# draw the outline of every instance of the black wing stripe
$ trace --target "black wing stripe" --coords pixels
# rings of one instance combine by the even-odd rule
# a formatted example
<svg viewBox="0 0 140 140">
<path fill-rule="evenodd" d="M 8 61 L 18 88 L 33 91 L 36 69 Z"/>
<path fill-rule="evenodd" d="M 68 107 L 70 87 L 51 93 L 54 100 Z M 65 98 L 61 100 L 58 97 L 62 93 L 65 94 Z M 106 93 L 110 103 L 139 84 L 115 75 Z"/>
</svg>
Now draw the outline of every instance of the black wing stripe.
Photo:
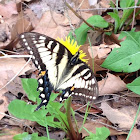
<svg viewBox="0 0 140 140">
<path fill-rule="evenodd" d="M 52 50 L 57 46 L 57 42 L 56 41 L 52 41 L 54 42 L 51 44 L 51 50 Z"/>
<path fill-rule="evenodd" d="M 65 53 L 65 49 L 63 47 L 59 47 L 59 51 L 57 52 L 61 55 L 58 55 L 56 61 L 56 65 L 60 64 L 61 61 L 63 56 Z"/>
<path fill-rule="evenodd" d="M 88 81 L 86 80 L 91 80 L 92 79 L 92 75 L 93 73 L 89 67 L 85 65 L 84 65 L 80 67 L 73 73 L 72 77 L 73 76 L 74 76 L 79 73 L 81 73 L 81 77 L 85 80 Z"/>
<path fill-rule="evenodd" d="M 92 84 L 92 79 L 94 79 L 95 81 L 94 75 L 91 80 L 87 81 L 86 82 L 87 85 L 84 85 L 86 86 L 82 88 L 82 87 L 79 88 L 75 87 L 73 94 L 77 96 L 78 94 L 78 96 L 82 96 L 88 99 L 96 99 L 96 98 L 98 94 L 98 86 L 95 82 L 95 84 Z"/>
<path fill-rule="evenodd" d="M 68 88 L 72 86 L 74 86 L 75 87 L 73 92 L 72 93 L 72 94 L 87 98 L 88 99 L 95 99 L 95 97 L 98 93 L 98 87 L 97 82 L 91 69 L 85 63 L 80 60 L 78 60 L 77 64 L 73 66 L 69 66 L 69 61 L 73 56 L 67 48 L 57 41 L 51 38 L 44 35 L 37 33 L 32 32 L 28 33 L 25 33 L 21 34 L 20 39 L 21 37 L 21 42 L 23 45 L 33 57 L 32 56 L 33 62 L 38 69 L 43 70 L 48 70 L 48 78 L 50 79 L 50 83 L 53 85 L 54 89 L 59 89 L 57 90 L 64 89 Z"/>
<path fill-rule="evenodd" d="M 72 76 L 74 76 L 79 73 L 88 68 L 89 69 L 86 65 L 83 65 L 81 66 L 74 72 Z"/>
<path fill-rule="evenodd" d="M 20 35 L 22 36 L 21 43 L 21 45 L 25 47 L 25 48 L 28 52 L 29 54 L 33 55 L 32 60 L 36 67 L 40 70 L 46 70 L 46 68 L 45 64 L 43 64 L 42 60 L 38 58 L 40 58 L 40 56 L 38 52 L 36 47 L 31 44 L 34 42 L 31 41 L 31 37 L 23 35 L 24 36 Z"/>
</svg>

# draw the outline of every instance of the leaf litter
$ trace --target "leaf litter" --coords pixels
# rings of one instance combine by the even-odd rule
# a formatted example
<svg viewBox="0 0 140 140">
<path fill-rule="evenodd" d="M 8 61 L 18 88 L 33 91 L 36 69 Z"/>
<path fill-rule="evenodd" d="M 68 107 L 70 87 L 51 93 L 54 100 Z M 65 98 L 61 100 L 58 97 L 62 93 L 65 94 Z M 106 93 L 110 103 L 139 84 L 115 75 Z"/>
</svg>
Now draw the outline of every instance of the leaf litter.
<svg viewBox="0 0 140 140">
<path fill-rule="evenodd" d="M 103 110 L 101 111 L 96 110 L 91 113 L 93 116 L 100 112 L 100 115 L 98 115 L 98 120 L 88 120 L 84 125 L 89 131 L 94 132 L 96 127 L 106 126 L 110 129 L 111 135 L 117 135 L 117 137 L 122 134 L 127 134 L 127 131 L 131 128 L 136 112 L 137 108 L 136 103 L 138 99 L 132 94 L 132 98 L 135 99 L 130 101 L 128 106 L 127 101 L 124 100 L 125 103 L 121 107 L 115 104 L 115 99 L 109 100 L 111 96 L 120 94 L 119 95 L 120 98 L 125 95 L 126 92 L 129 93 L 127 90 L 126 85 L 130 81 L 122 81 L 129 75 L 121 73 L 122 74 L 118 75 L 113 71 L 108 72 L 108 70 L 100 66 L 111 51 L 115 48 L 119 48 L 119 43 L 113 42 L 112 39 L 110 40 L 104 36 L 98 35 L 93 37 L 94 42 L 91 47 L 87 44 L 82 47 L 82 50 L 86 51 L 87 55 L 89 59 L 89 64 L 92 68 L 92 52 L 94 55 L 94 71 L 98 81 L 100 94 L 99 95 L 103 99 L 99 102 L 95 102 L 98 107 Z M 24 6 L 24 12 L 22 14 L 16 9 L 17 3 L 12 2 L 5 5 L 1 4 L 0 13 L 2 17 L 0 27 L 1 25 L 0 36 L 0 41 L 2 40 L 2 43 L 0 42 L 0 47 L 18 51 L 22 54 L 24 52 L 20 52 L 21 48 L 15 49 L 15 44 L 13 43 L 17 36 L 17 32 L 19 34 L 25 31 L 35 31 L 49 36 L 53 38 L 61 37 L 64 38 L 67 36 L 72 27 L 77 28 L 81 23 L 80 19 L 74 15 L 71 11 L 64 12 L 61 8 L 55 8 L 55 11 L 52 11 L 52 8 L 48 7 L 43 11 L 44 6 L 43 4 L 39 7 L 41 11 L 37 8 L 38 4 L 25 1 Z M 0 86 L 4 86 L 20 69 L 26 62 L 22 59 L 11 59 L 7 58 L 4 62 L 2 58 L 0 63 L 1 69 L 1 73 Z M 8 98 L 11 98 L 11 93 L 13 98 L 17 97 L 19 92 L 25 94 L 21 87 L 20 80 L 17 76 L 7 87 L 1 90 L 0 99 L 0 112 L 3 113 L 7 112 L 7 107 L 9 103 Z M 87 19 L 95 13 L 92 12 L 81 12 L 83 18 Z M 134 134 L 138 138 L 137 134 L 139 134 L 139 130 L 135 127 L 130 138 L 131 140 Z M 100 6 L 104 7 L 108 7 L 108 1 L 104 0 L 101 0 Z M 86 5 L 79 0 L 78 6 L 80 4 L 85 8 L 89 8 L 89 5 L 92 3 L 86 4 Z M 1 37 L 4 33 L 7 39 L 3 44 L 3 38 Z M 95 45 L 99 43 L 97 39 L 99 36 L 102 38 L 100 45 Z M 31 69 L 30 65 L 24 70 L 22 74 Z M 79 126 L 83 121 L 77 118 Z M 4 115 L 0 116 L 1 122 L 4 118 Z M 7 92 L 10 92 L 10 95 L 4 96 Z M 83 135 L 87 136 L 88 134 L 82 131 Z M 104 101 L 106 95 L 108 101 Z M 97 8 L 99 3 L 95 3 Z M 79 112 L 83 113 L 83 110 L 79 111 Z M 103 114 L 103 118 L 99 116 Z M 8 124 L 12 124 L 10 120 Z M 105 12 L 101 11 L 97 11 L 103 13 Z M 96 39 L 97 43 L 94 45 Z M 108 41 L 111 44 L 107 44 Z M 125 98 L 129 98 L 127 95 Z M 33 126 L 36 127 L 35 123 Z M 109 125 L 104 125 L 107 123 Z M 138 120 L 140 119 L 138 116 Z M 28 7 L 25 6 L 28 5 Z"/>
</svg>

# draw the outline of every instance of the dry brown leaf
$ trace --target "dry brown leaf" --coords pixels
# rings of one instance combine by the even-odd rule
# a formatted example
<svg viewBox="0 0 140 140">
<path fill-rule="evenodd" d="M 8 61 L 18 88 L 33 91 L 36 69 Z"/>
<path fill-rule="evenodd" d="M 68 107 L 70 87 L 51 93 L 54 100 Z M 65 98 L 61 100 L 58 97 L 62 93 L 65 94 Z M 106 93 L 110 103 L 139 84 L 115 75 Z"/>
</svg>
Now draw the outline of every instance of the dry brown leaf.
<svg viewBox="0 0 140 140">
<path fill-rule="evenodd" d="M 95 121 L 90 120 L 92 121 L 89 120 L 85 122 L 84 127 L 89 131 L 93 133 L 96 133 L 96 128 L 99 127 L 103 127 L 104 126 L 103 123 L 109 125 L 108 123 L 110 123 L 106 121 L 108 120 L 103 119 L 99 119 Z M 118 131 L 112 128 L 108 127 L 107 127 L 110 131 L 110 135 L 115 135 L 128 134 L 124 131 Z M 85 131 L 83 128 L 81 131 L 83 137 L 86 136 L 90 135 L 86 132 L 88 131 Z M 78 124 L 79 128 L 80 128 L 82 124 L 82 120 L 78 120 Z M 76 119 L 77 121 L 77 118 Z"/>
<path fill-rule="evenodd" d="M 7 85 L 6 88 L 6 89 L 15 95 L 17 95 L 19 92 L 25 94 L 25 90 L 24 92 L 21 81 L 22 80 L 18 77 L 16 77 L 13 81 L 9 82 L 11 83 Z M 12 75 L 16 74 L 12 72 L 14 71 L 10 71 L 9 70 L 10 74 L 7 73 L 8 79 L 10 79 L 12 73 Z M 7 72 L 8 72 L 8 71 L 7 70 Z"/>
<path fill-rule="evenodd" d="M 118 135 L 117 138 L 117 140 L 126 140 L 127 136 L 128 135 Z"/>
<path fill-rule="evenodd" d="M 30 21 L 32 24 L 33 28 L 34 28 L 39 24 L 39 20 L 32 10 L 30 9 L 25 9 L 27 10 L 23 13 L 27 14 L 25 15 L 29 17 Z"/>
<path fill-rule="evenodd" d="M 18 134 L 21 133 L 23 133 L 23 129 L 22 131 L 21 128 L 17 127 L 13 127 L 11 130 L 11 125 L 8 129 L 8 127 L 4 128 L 1 132 L 1 134 L 3 134 L 5 135 L 1 135 L 0 138 L 2 140 L 13 140 L 13 137 Z"/>
<path fill-rule="evenodd" d="M 104 61 L 104 59 L 98 59 L 97 57 L 95 58 L 94 59 L 94 73 L 96 73 L 101 71 L 105 71 L 106 69 L 102 67 L 101 66 L 101 65 Z M 100 78 L 100 75 L 99 76 Z"/>
<path fill-rule="evenodd" d="M 13 27 L 12 25 L 10 29 L 11 33 L 11 38 L 10 42 L 6 47 L 6 49 L 11 50 L 13 50 L 13 47 L 17 44 L 18 40 L 18 34 L 25 32 L 31 31 L 33 28 L 31 22 L 30 22 L 25 18 L 24 18 L 22 14 L 19 14 L 18 16 L 19 18 L 16 22 L 15 24 L 15 21 L 13 25 L 12 23 Z M 9 24 L 11 22 L 9 19 Z"/>
<path fill-rule="evenodd" d="M 34 31 L 37 32 L 41 33 L 56 39 L 56 38 L 60 37 L 61 38 L 65 38 L 66 35 L 67 37 L 68 31 L 71 28 L 67 27 L 64 27 L 59 25 L 61 22 L 62 24 L 65 19 L 64 16 L 60 15 L 62 14 L 57 14 L 53 12 L 53 14 L 55 14 L 54 18 L 55 16 L 58 17 L 53 19 L 51 14 L 50 12 L 46 12 L 42 17 L 38 25 L 35 29 Z"/>
<path fill-rule="evenodd" d="M 61 14 L 58 14 L 55 12 L 48 11 L 44 13 L 39 23 L 35 29 L 36 29 L 40 27 L 44 29 L 51 28 L 55 28 L 60 24 L 61 24 L 65 21 L 65 17 Z"/>
<path fill-rule="evenodd" d="M 99 46 L 95 46 L 91 48 L 89 48 L 90 56 L 92 56 L 91 49 L 93 51 L 94 57 L 98 56 L 98 58 L 105 58 L 107 55 L 111 50 L 108 48 L 100 48 Z"/>
<path fill-rule="evenodd" d="M 0 24 L 0 48 L 2 49 L 6 48 L 4 47 L 9 44 L 11 40 L 11 35 L 9 27 L 7 24 L 7 23 L 4 22 L 3 24 Z"/>
<path fill-rule="evenodd" d="M 89 5 L 92 6 L 96 5 L 98 2 L 98 0 L 87 0 L 89 1 Z"/>
<path fill-rule="evenodd" d="M 0 106 L 0 113 L 3 113 L 7 111 L 8 103 L 8 102 L 5 96 L 2 95 L 6 92 L 8 91 L 6 89 L 2 89 L 1 91 L 0 89 L 0 103 L 1 101 Z M 0 114 L 0 121 L 5 115 L 4 114 Z M 0 82 L 0 87 L 1 85 L 1 80 Z"/>
<path fill-rule="evenodd" d="M 27 120 L 25 119 L 21 119 L 17 120 L 6 118 L 1 119 L 6 123 L 4 124 L 7 124 L 13 126 L 20 126 L 18 127 L 23 128 L 25 126 L 30 126 L 34 127 L 37 123 L 34 121 Z"/>
<path fill-rule="evenodd" d="M 0 15 L 1 15 L 5 18 L 9 18 L 14 14 L 18 14 L 16 6 L 16 3 L 12 2 L 7 3 L 9 4 L 4 5 L 0 4 Z"/>
<path fill-rule="evenodd" d="M 126 86 L 126 84 L 122 81 L 124 80 L 119 79 L 121 78 L 113 75 L 114 74 L 107 73 L 108 78 L 107 76 L 107 78 L 102 80 L 98 82 L 99 88 L 99 93 L 100 95 L 111 94 L 116 93 L 120 91 L 122 91 L 126 89 L 127 89 Z"/>
<path fill-rule="evenodd" d="M 74 111 L 77 110 L 79 111 L 77 112 L 80 112 L 85 113 L 87 108 L 87 106 L 84 106 L 80 104 L 76 103 L 72 103 L 71 106 Z M 91 108 L 89 110 L 89 114 L 94 114 L 101 113 L 101 111 L 97 109 Z"/>
<path fill-rule="evenodd" d="M 134 128 L 129 138 L 129 140 L 140 140 L 140 130 L 136 128 Z"/>
<path fill-rule="evenodd" d="M 97 58 L 94 58 L 92 61 L 92 59 L 89 53 L 88 48 L 88 44 L 81 46 L 80 49 L 81 50 L 85 53 L 86 53 L 86 56 L 83 58 L 88 59 L 88 64 L 92 70 L 93 68 L 93 62 L 94 60 L 94 73 L 96 74 L 97 71 L 105 70 L 107 70 L 101 67 L 100 66 L 100 65 L 102 62 L 101 58 L 100 60 L 101 60 L 99 64 L 99 58 L 98 60 L 98 64 L 97 62 Z"/>
<path fill-rule="evenodd" d="M 22 58 L 14 58 L 16 59 L 12 58 L 1 58 L 0 64 L 1 68 L 0 70 L 1 76 L 0 83 L 1 81 L 1 86 L 0 88 L 3 86 L 13 77 L 21 70 L 26 63 L 26 61 Z M 25 74 L 25 72 L 31 69 L 31 66 L 28 64 L 22 71 L 20 74 Z"/>
<path fill-rule="evenodd" d="M 4 71 L 11 70 L 15 73 L 19 72 L 20 69 L 25 65 L 26 61 L 25 62 L 24 58 L 1 58 L 0 64 L 1 68 L 0 70 L 4 72 Z M 25 74 L 25 72 L 29 70 L 30 68 L 31 70 L 31 66 L 29 65 L 28 64 L 20 74 Z M 2 77 L 2 72 L 1 75 Z"/>
<path fill-rule="evenodd" d="M 136 113 L 138 108 L 133 106 L 125 106 L 120 109 L 114 109 L 109 106 L 106 102 L 102 102 L 101 105 L 100 109 L 101 108 L 103 112 L 103 116 L 104 114 L 108 119 L 108 120 L 114 124 L 117 124 L 118 126 L 118 128 L 126 130 L 129 130 L 131 127 L 133 123 Z M 139 116 L 137 120 L 137 122 L 140 118 L 140 113 Z"/>
<path fill-rule="evenodd" d="M 84 59 L 88 59 L 88 65 L 91 67 L 89 68 L 93 68 L 93 63 L 92 65 L 93 61 L 92 63 L 92 58 L 91 58 L 89 53 L 88 50 L 88 44 L 86 44 L 82 46 L 81 45 L 80 50 L 82 50 L 86 55 L 84 58 Z"/>
<path fill-rule="evenodd" d="M 81 9 L 88 9 L 89 7 L 89 1 L 87 0 L 82 1 L 84 0 L 78 0 L 76 1 L 75 2 L 76 7 L 78 7 Z M 79 6 L 80 6 L 81 7 L 79 7 Z"/>
<path fill-rule="evenodd" d="M 31 0 L 23 0 L 27 2 L 33 1 Z"/>
<path fill-rule="evenodd" d="M 39 23 L 36 27 L 34 31 L 41 33 L 56 39 L 56 38 L 60 37 L 58 38 L 62 38 L 64 39 L 68 34 L 71 29 L 70 27 L 70 23 L 73 24 L 79 24 L 77 23 L 81 20 L 75 16 L 71 11 L 68 11 L 68 15 L 63 16 L 62 14 L 58 14 L 54 12 L 53 12 L 48 11 L 44 13 Z M 91 14 L 83 13 L 82 17 L 86 19 L 91 16 Z M 68 17 L 69 19 L 67 19 Z M 68 20 L 70 19 L 70 21 Z"/>
<path fill-rule="evenodd" d="M 64 23 L 61 24 L 66 26 L 70 25 L 70 23 L 73 25 L 78 25 L 78 27 L 80 22 L 81 24 L 80 20 L 81 21 L 70 9 L 66 15 L 65 13 L 65 18 L 66 18 L 64 22 Z M 81 12 L 79 13 L 82 18 L 86 20 L 93 15 L 91 13 Z"/>
<path fill-rule="evenodd" d="M 117 48 L 121 47 L 120 46 L 116 44 L 110 45 L 108 45 L 102 44 L 98 46 L 94 46 L 90 48 L 89 46 L 88 51 L 89 51 L 91 58 L 92 56 L 92 52 L 94 55 L 93 54 L 94 57 L 98 56 L 98 58 L 106 58 L 108 55 L 112 50 L 112 49 Z"/>
<path fill-rule="evenodd" d="M 19 14 L 18 17 L 19 18 L 11 29 L 11 36 L 12 36 L 11 40 L 15 39 L 17 36 L 17 32 L 19 34 L 24 32 L 31 31 L 33 28 L 30 21 L 29 21 L 25 18 L 24 18 L 22 14 Z"/>
<path fill-rule="evenodd" d="M 35 30 L 34 31 L 34 32 L 38 32 L 50 37 L 54 38 L 55 39 L 59 38 L 57 37 L 65 39 L 68 34 L 69 27 L 65 27 L 65 28 L 61 26 L 57 26 L 56 28 L 49 28 L 45 30 L 42 28 L 40 28 L 40 27 Z"/>
<path fill-rule="evenodd" d="M 110 4 L 110 0 L 99 0 L 101 1 L 97 0 L 89 0 L 90 6 L 90 8 L 98 9 L 96 10 L 92 10 L 94 16 L 95 15 L 100 15 L 105 11 L 107 10 L 105 9 L 100 10 L 102 9 L 99 10 L 98 8 L 109 8 L 110 7 L 109 2 Z"/>
<path fill-rule="evenodd" d="M 13 48 L 17 43 L 18 34 L 19 34 L 25 31 L 31 31 L 33 28 L 31 24 L 31 22 L 30 22 L 25 18 L 24 18 L 22 14 L 19 14 L 17 17 L 17 15 L 7 19 L 3 24 L 0 24 L 0 48 L 4 49 L 5 48 L 9 50 L 13 50 Z"/>
<path fill-rule="evenodd" d="M 109 8 L 110 6 L 110 0 L 101 0 L 100 3 L 101 7 L 104 8 Z"/>
<path fill-rule="evenodd" d="M 1 69 L 0 70 L 1 75 L 0 82 L 0 88 L 1 88 L 8 82 L 9 82 L 10 79 L 14 77 L 17 73 L 18 72 L 20 71 L 26 62 L 23 58 L 14 59 L 12 58 L 1 58 L 0 65 Z M 15 92 L 12 94 L 15 94 L 19 92 L 23 92 L 24 93 L 20 83 L 16 79 L 16 82 L 12 82 L 12 85 L 7 85 L 9 86 L 1 90 L 0 91 L 0 100 L 3 100 L 3 102 L 4 103 L 0 104 L 0 112 L 5 113 L 3 112 L 7 111 L 8 103 L 4 95 L 4 93 L 6 93 L 8 91 Z M 31 69 L 31 68 L 28 64 L 22 71 L 20 74 L 24 74 L 26 71 Z M 3 116 L 5 115 L 0 115 L 0 120 Z"/>
<path fill-rule="evenodd" d="M 132 98 L 136 97 L 140 98 L 140 95 L 137 94 L 131 91 L 125 91 L 121 92 L 121 93 L 128 97 L 134 97 Z"/>
</svg>

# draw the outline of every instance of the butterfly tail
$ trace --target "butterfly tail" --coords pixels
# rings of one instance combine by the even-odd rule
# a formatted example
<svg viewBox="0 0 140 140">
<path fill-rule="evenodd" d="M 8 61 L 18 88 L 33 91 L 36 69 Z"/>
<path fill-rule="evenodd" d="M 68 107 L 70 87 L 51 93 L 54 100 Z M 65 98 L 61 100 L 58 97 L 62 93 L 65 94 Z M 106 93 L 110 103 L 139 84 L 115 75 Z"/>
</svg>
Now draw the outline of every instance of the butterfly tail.
<svg viewBox="0 0 140 140">
<path fill-rule="evenodd" d="M 41 102 L 37 107 L 35 110 L 36 111 L 40 109 L 41 107 L 45 105 L 46 106 L 48 104 L 49 100 L 44 104 L 42 100 Z"/>
</svg>

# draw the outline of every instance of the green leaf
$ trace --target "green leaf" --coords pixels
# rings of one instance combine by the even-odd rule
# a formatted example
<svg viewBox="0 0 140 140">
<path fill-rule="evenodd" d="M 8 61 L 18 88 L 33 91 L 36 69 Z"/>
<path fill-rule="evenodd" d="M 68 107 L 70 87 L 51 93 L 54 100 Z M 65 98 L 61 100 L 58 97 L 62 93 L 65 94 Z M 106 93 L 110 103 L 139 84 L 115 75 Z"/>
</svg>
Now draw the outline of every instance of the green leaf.
<svg viewBox="0 0 140 140">
<path fill-rule="evenodd" d="M 96 27 L 103 28 L 107 28 L 109 25 L 107 21 L 105 21 L 103 17 L 98 15 L 95 15 L 93 16 L 88 19 L 87 18 L 87 22 Z M 82 23 L 84 24 L 86 23 Z M 87 26 L 86 24 L 85 26 Z M 83 26 L 84 26 L 85 25 L 83 25 Z"/>
<path fill-rule="evenodd" d="M 24 132 L 24 133 L 16 135 L 12 138 L 15 140 L 47 140 L 47 137 L 42 136 L 40 137 L 39 138 L 38 133 L 29 134 L 26 132 Z M 51 138 L 50 140 L 52 140 Z"/>
<path fill-rule="evenodd" d="M 50 126 L 55 128 L 59 128 L 63 130 L 67 133 L 68 124 L 67 120 L 66 113 L 61 112 L 60 109 L 62 108 L 63 104 L 58 102 L 53 102 L 55 99 L 59 94 L 51 93 L 50 100 L 47 106 L 45 107 L 48 109 L 45 109 L 44 105 L 40 110 L 36 111 L 33 111 L 36 109 L 37 105 L 34 105 L 28 104 L 25 102 L 21 100 L 14 100 L 9 104 L 8 108 L 10 113 L 18 118 L 23 119 L 34 121 L 35 121 L 39 124 L 45 127 L 46 127 Z M 36 96 L 37 95 L 33 93 L 36 91 L 37 85 L 37 81 L 34 79 L 22 79 L 22 83 L 24 88 L 28 94 L 30 98 L 30 99 L 35 98 L 38 100 L 38 96 Z M 22 134 L 27 137 L 24 139 L 32 139 L 31 136 L 31 135 L 26 134 Z M 51 116 L 45 116 L 49 114 Z M 34 98 L 35 95 L 36 97 Z"/>
<path fill-rule="evenodd" d="M 126 21 L 133 11 L 135 9 L 125 9 L 124 11 L 123 9 L 123 14 L 120 21 L 120 25 L 119 29 L 121 29 L 123 25 Z M 134 6 L 135 2 L 134 4 L 134 0 L 121 0 L 120 2 L 120 6 L 121 8 L 125 8 Z"/>
<path fill-rule="evenodd" d="M 119 38 L 126 36 L 126 39 L 122 42 L 121 43 L 121 47 L 119 48 L 115 48 L 106 59 L 102 65 L 101 66 L 114 71 L 119 72 L 133 72 L 138 70 L 139 68 L 140 70 L 140 62 L 139 64 L 140 58 L 140 32 L 134 32 L 134 30 L 133 30 L 129 32 L 121 32 L 121 34 Z"/>
<path fill-rule="evenodd" d="M 54 113 L 55 115 L 49 116 L 46 117 L 46 116 L 48 112 L 49 111 L 45 109 L 41 109 L 37 111 L 34 111 L 36 107 L 36 105 L 30 105 L 23 101 L 19 100 L 14 100 L 9 104 L 8 108 L 11 114 L 15 116 L 20 119 L 24 119 L 28 120 L 35 121 L 41 125 L 45 127 L 47 126 L 47 125 L 55 128 L 57 127 L 62 129 L 62 122 L 54 122 L 54 118 L 59 118 L 58 114 L 55 114 L 56 113 L 56 109 Z M 53 107 L 49 110 L 53 110 L 54 107 Z"/>
<path fill-rule="evenodd" d="M 135 93 L 140 95 L 140 77 L 136 78 L 132 83 L 128 84 L 127 83 L 127 88 L 134 92 L 135 92 Z"/>
<path fill-rule="evenodd" d="M 115 29 L 114 33 L 117 33 L 117 31 L 120 26 L 120 18 L 118 14 L 119 13 L 108 12 L 108 16 L 109 14 L 113 19 L 114 17 L 115 23 Z"/>
<path fill-rule="evenodd" d="M 37 92 L 37 86 L 38 84 L 36 79 L 29 78 L 31 79 L 27 78 L 23 78 L 21 79 L 23 88 L 27 94 L 29 99 L 35 102 L 37 99 L 39 95 L 39 92 Z"/>
<path fill-rule="evenodd" d="M 60 93 L 56 94 L 58 93 L 51 93 L 50 100 L 48 101 L 54 101 L 59 94 Z"/>
<path fill-rule="evenodd" d="M 91 29 L 87 24 L 83 23 L 79 28 L 75 30 L 76 39 L 78 43 L 78 45 L 83 45 L 85 42 L 87 37 L 87 33 L 89 29 Z M 109 26 L 108 22 L 105 21 L 102 17 L 98 15 L 95 15 L 93 16 L 88 19 L 87 18 L 87 22 L 95 27 L 103 28 L 107 28 Z M 71 40 L 74 39 L 75 41 L 75 38 L 73 36 L 71 31 L 68 36 L 70 36 Z"/>
<path fill-rule="evenodd" d="M 86 140 L 93 140 L 91 139 L 96 140 L 106 140 L 107 138 L 110 134 L 110 133 L 109 129 L 105 127 L 100 127 L 102 128 L 96 128 L 96 133 L 94 134 L 90 132 L 86 129 L 84 128 L 90 135 L 89 136 L 84 139 Z"/>
<path fill-rule="evenodd" d="M 47 104 L 47 108 L 49 112 L 53 112 L 56 113 L 56 110 L 60 110 L 60 109 L 63 105 L 63 103 L 55 102 L 50 101 L 48 105 Z"/>
<path fill-rule="evenodd" d="M 25 119 L 28 112 L 25 111 L 29 110 L 27 108 L 31 109 L 30 110 L 30 114 L 33 113 L 34 109 L 35 111 L 35 107 L 31 105 L 28 105 L 26 102 L 19 100 L 16 99 L 16 100 L 11 101 L 8 107 L 8 109 L 12 115 L 16 116 L 16 117 L 21 119 Z"/>
<path fill-rule="evenodd" d="M 134 0 L 121 0 L 120 2 L 120 6 L 121 8 L 125 8 L 129 7 L 134 6 L 135 2 L 134 4 Z"/>
<path fill-rule="evenodd" d="M 25 133 L 15 135 L 13 138 L 15 140 L 25 140 L 23 139 L 27 140 L 31 140 L 31 135 L 28 134 L 28 132 L 23 132 Z"/>
<path fill-rule="evenodd" d="M 32 105 L 28 104 L 25 102 L 21 100 L 14 100 L 11 102 L 10 103 L 8 107 L 8 109 L 12 115 L 16 116 L 17 118 L 30 120 L 33 121 L 37 121 L 44 118 L 48 112 L 48 111 L 44 109 L 44 110 L 42 109 L 41 111 L 41 109 L 37 111 L 33 111 L 36 109 L 37 105 Z"/>
<path fill-rule="evenodd" d="M 115 8 L 115 5 L 111 0 L 109 4 L 112 8 Z"/>
<path fill-rule="evenodd" d="M 47 108 L 48 112 L 52 115 L 50 116 L 55 116 L 59 121 L 60 122 L 62 123 L 60 125 L 62 125 L 58 127 L 61 127 L 61 129 L 65 130 L 67 124 L 68 127 L 67 116 L 66 118 L 66 113 L 61 112 L 60 109 L 62 108 L 63 104 L 58 102 L 49 102 L 48 106 L 47 104 Z M 56 124 L 58 125 L 60 124 Z"/>
</svg>

